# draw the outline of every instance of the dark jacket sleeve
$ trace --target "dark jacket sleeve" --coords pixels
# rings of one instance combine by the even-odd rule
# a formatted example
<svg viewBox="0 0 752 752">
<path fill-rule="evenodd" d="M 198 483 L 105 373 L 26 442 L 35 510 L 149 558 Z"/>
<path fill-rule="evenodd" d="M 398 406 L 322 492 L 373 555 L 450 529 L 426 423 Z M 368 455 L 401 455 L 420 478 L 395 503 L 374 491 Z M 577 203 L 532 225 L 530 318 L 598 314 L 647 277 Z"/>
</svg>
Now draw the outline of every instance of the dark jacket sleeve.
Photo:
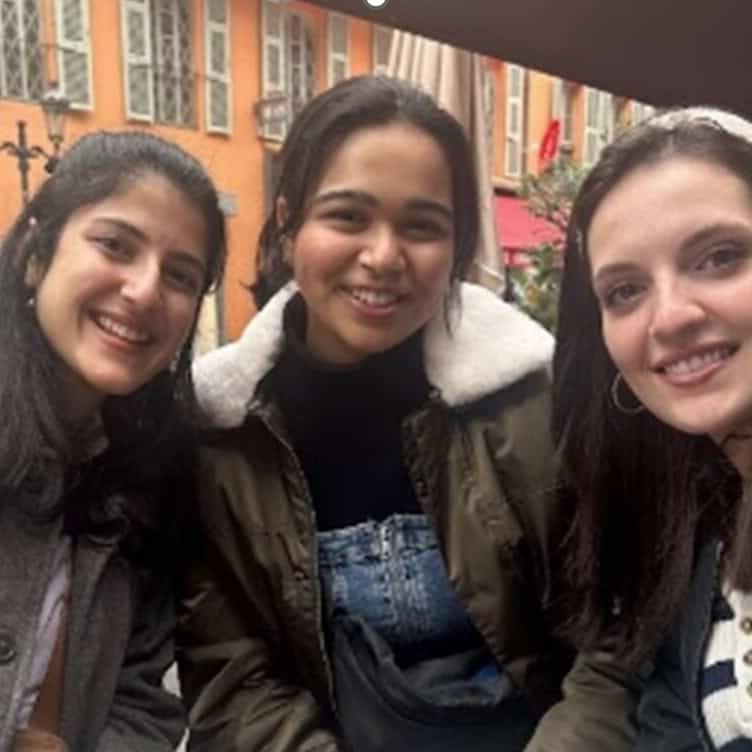
<svg viewBox="0 0 752 752">
<path fill-rule="evenodd" d="M 526 752 L 624 752 L 633 751 L 636 731 L 634 712 L 643 683 L 641 677 L 623 670 L 615 664 L 607 654 L 581 654 L 564 680 L 562 687 L 563 698 L 547 712 L 537 727 L 535 735 L 526 748 Z"/>
<path fill-rule="evenodd" d="M 693 716 L 690 698 L 693 696 L 689 681 L 682 668 L 680 657 L 680 638 L 677 626 L 658 652 L 654 670 L 649 679 L 638 709 L 638 724 L 639 730 L 635 752 L 704 752 L 705 747 L 702 743 Z"/>
<path fill-rule="evenodd" d="M 334 752 L 339 749 L 336 739 L 326 725 L 322 710 L 311 692 L 284 679 L 275 666 L 276 661 L 269 644 L 243 617 L 253 609 L 240 609 L 222 588 L 222 578 L 213 577 L 209 566 L 197 564 L 187 578 L 180 632 L 179 669 L 185 701 L 190 710 L 190 733 L 189 750 L 195 752 Z"/>
<path fill-rule="evenodd" d="M 186 728 L 185 714 L 181 700 L 163 687 L 163 676 L 174 661 L 174 643 L 175 611 L 174 590 L 171 579 L 154 578 L 147 581 L 140 581 L 135 588 L 134 612 L 135 618 L 124 662 L 119 676 L 114 700 L 105 729 L 96 746 L 96 752 L 166 752 L 176 748 Z"/>
<path fill-rule="evenodd" d="M 220 529 L 216 527 L 222 503 L 223 486 L 214 463 L 204 457 L 196 483 L 197 511 L 194 523 L 195 535 L 183 576 L 178 635 L 178 665 L 184 700 L 189 710 L 190 731 L 189 750 L 194 752 L 337 752 L 339 745 L 322 708 L 313 693 L 297 682 L 282 668 L 285 658 L 260 627 L 263 622 L 251 593 L 238 585 L 237 568 L 242 566 L 243 549 L 251 544 L 240 535 L 234 520 L 223 518 Z M 254 587 L 264 589 L 264 581 L 254 581 Z M 230 552 L 236 557 L 229 563 Z"/>
</svg>

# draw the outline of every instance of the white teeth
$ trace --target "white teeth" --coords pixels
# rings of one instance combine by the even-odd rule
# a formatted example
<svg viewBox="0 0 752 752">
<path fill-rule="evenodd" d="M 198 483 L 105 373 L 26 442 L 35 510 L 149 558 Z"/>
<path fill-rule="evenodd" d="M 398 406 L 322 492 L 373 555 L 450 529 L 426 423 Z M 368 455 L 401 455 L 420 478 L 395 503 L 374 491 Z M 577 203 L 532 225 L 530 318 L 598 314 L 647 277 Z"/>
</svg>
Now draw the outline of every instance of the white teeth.
<svg viewBox="0 0 752 752">
<path fill-rule="evenodd" d="M 687 375 L 699 370 L 707 366 L 720 361 L 726 358 L 730 352 L 729 348 L 719 348 L 719 349 L 707 352 L 701 355 L 695 355 L 688 358 L 671 364 L 664 367 L 664 371 L 671 375 Z"/>
<path fill-rule="evenodd" d="M 350 289 L 350 294 L 356 299 L 368 305 L 375 306 L 388 306 L 393 304 L 398 301 L 398 297 L 395 293 L 388 291 L 380 291 L 362 288 Z"/>
<path fill-rule="evenodd" d="M 149 338 L 149 333 L 134 329 L 114 320 L 106 315 L 99 315 L 94 318 L 98 325 L 107 332 L 119 338 L 134 344 L 144 344 Z"/>
</svg>

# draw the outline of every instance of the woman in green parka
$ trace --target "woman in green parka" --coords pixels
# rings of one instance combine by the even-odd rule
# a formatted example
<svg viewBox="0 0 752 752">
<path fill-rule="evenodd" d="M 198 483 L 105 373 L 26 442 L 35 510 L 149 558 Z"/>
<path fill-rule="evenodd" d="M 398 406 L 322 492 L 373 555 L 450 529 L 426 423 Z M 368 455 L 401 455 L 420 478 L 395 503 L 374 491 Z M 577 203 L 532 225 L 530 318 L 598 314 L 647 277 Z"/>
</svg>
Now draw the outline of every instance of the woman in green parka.
<svg viewBox="0 0 752 752">
<path fill-rule="evenodd" d="M 550 592 L 550 547 L 558 525 L 550 505 L 553 464 L 549 433 L 548 364 L 553 344 L 547 332 L 486 290 L 464 282 L 478 238 L 476 179 L 465 137 L 459 124 L 428 97 L 405 83 L 367 76 L 344 82 L 310 102 L 292 126 L 281 156 L 281 174 L 272 213 L 261 234 L 255 295 L 260 309 L 239 340 L 201 359 L 194 372 L 200 399 L 212 422 L 200 464 L 198 510 L 203 536 L 200 554 L 186 581 L 180 654 L 182 684 L 191 712 L 191 750 L 288 752 L 391 749 L 611 750 L 629 746 L 629 690 L 612 682 L 609 667 L 580 661 L 570 677 L 568 702 L 561 702 L 561 684 L 571 658 L 548 633 L 545 610 Z M 624 707 L 623 723 L 599 724 L 598 717 L 616 718 Z"/>
</svg>

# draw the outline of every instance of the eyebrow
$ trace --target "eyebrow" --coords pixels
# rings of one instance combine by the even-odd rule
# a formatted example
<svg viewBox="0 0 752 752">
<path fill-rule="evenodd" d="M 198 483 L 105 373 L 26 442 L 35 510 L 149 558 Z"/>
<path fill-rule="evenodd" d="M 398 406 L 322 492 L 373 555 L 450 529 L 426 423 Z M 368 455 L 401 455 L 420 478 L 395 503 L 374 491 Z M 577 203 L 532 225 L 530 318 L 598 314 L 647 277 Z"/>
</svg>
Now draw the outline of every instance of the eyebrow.
<svg viewBox="0 0 752 752">
<path fill-rule="evenodd" d="M 148 242 L 148 236 L 137 226 L 120 218 L 103 216 L 95 218 L 94 223 L 101 222 L 115 226 L 122 231 L 142 242 Z M 206 266 L 205 262 L 194 254 L 186 250 L 178 248 L 170 251 L 170 255 L 177 256 L 179 260 L 190 264 L 196 267 L 202 274 L 206 272 Z"/>
<path fill-rule="evenodd" d="M 351 200 L 374 208 L 379 204 L 374 196 L 364 191 L 348 189 L 326 191 L 317 195 L 309 202 L 311 206 L 338 200 Z M 447 221 L 454 222 L 454 212 L 442 202 L 424 198 L 414 198 L 407 201 L 407 208 L 414 210 L 432 211 L 442 215 Z"/>
<path fill-rule="evenodd" d="M 752 226 L 745 223 L 734 221 L 720 221 L 704 227 L 696 231 L 683 240 L 679 248 L 679 254 L 683 255 L 696 246 L 727 233 L 744 233 L 748 235 L 752 234 Z M 624 262 L 617 262 L 612 264 L 608 264 L 600 268 L 597 273 L 593 275 L 593 284 L 597 285 L 610 277 L 629 272 L 635 268 L 635 264 Z"/>
</svg>

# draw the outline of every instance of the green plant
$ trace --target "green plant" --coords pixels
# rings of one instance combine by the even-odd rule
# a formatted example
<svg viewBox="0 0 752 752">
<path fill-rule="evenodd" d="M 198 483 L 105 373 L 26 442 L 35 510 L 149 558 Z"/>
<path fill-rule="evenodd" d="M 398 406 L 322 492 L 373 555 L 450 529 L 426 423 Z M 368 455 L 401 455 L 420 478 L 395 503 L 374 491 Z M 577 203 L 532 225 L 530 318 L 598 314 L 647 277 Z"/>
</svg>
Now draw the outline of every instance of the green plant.
<svg viewBox="0 0 752 752">
<path fill-rule="evenodd" d="M 536 216 L 544 218 L 559 231 L 558 237 L 525 250 L 531 262 L 528 267 L 511 270 L 509 276 L 512 288 L 510 297 L 519 308 L 538 321 L 551 332 L 555 331 L 558 302 L 558 296 L 564 240 L 573 202 L 586 171 L 572 160 L 570 153 L 565 150 L 538 175 L 526 174 L 522 179 L 520 194 L 527 202 L 529 211 Z"/>
</svg>

